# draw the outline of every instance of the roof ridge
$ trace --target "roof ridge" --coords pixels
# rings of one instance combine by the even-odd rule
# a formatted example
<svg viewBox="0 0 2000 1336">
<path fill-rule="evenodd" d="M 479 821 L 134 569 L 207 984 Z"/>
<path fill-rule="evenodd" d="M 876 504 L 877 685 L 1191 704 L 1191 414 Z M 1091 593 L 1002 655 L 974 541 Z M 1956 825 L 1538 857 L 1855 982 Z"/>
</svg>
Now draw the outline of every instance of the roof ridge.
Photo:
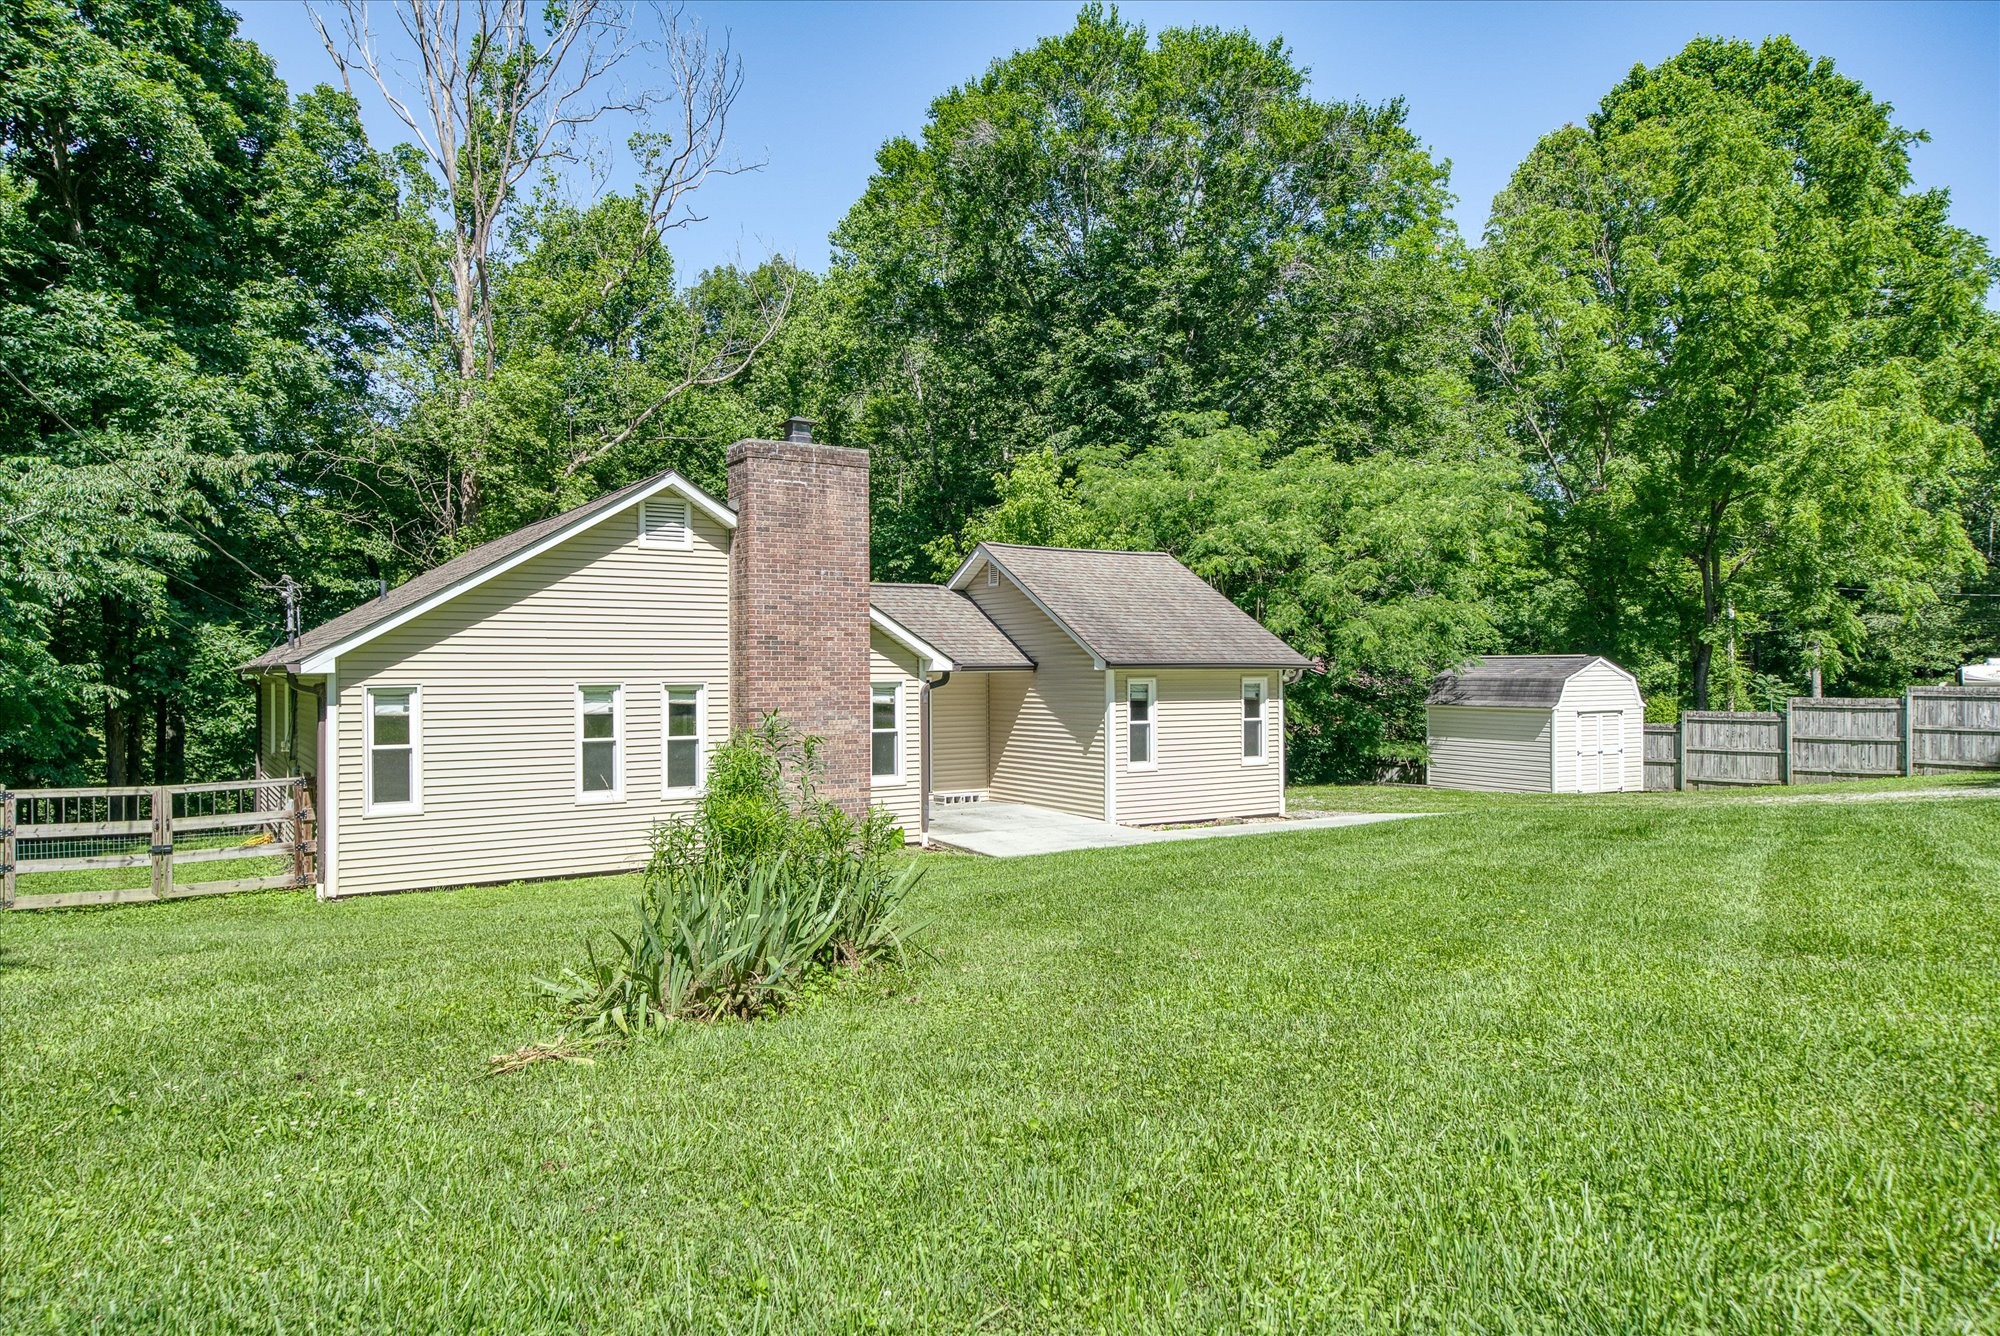
<svg viewBox="0 0 2000 1336">
<path fill-rule="evenodd" d="M 1096 555 L 1111 555 L 1165 557 L 1177 561 L 1172 554 L 1160 549 L 1095 548 L 983 541 L 978 546 L 1015 550 L 1076 553 L 1086 553 Z"/>
</svg>

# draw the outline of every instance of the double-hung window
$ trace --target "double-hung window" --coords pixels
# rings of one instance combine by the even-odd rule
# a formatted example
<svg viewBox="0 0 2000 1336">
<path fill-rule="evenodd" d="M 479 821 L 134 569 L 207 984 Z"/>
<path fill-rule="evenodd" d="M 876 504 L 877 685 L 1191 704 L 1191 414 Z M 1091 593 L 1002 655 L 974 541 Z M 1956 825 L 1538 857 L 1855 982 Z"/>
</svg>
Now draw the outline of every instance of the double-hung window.
<svg viewBox="0 0 2000 1336">
<path fill-rule="evenodd" d="M 371 687 L 365 692 L 367 744 L 365 812 L 370 815 L 420 812 L 421 808 L 420 739 L 420 691 L 414 687 Z"/>
<path fill-rule="evenodd" d="M 584 685 L 577 689 L 578 797 L 585 800 L 610 800 L 622 797 L 622 692 L 617 685 Z"/>
<path fill-rule="evenodd" d="M 1264 761 L 1266 753 L 1266 700 L 1267 680 L 1263 678 L 1244 678 L 1242 682 L 1242 756 L 1245 764 Z"/>
<path fill-rule="evenodd" d="M 684 794 L 696 792 L 702 784 L 702 755 L 705 730 L 705 692 L 702 686 L 667 686 L 663 701 L 665 791 L 670 794 Z"/>
<path fill-rule="evenodd" d="M 1155 679 L 1134 678 L 1127 681 L 1127 731 L 1128 765 L 1131 769 L 1152 769 L 1157 765 L 1156 726 L 1157 684 Z"/>
<path fill-rule="evenodd" d="M 871 775 L 877 780 L 900 781 L 902 774 L 901 684 L 896 682 L 877 682 L 872 685 L 871 702 Z"/>
</svg>

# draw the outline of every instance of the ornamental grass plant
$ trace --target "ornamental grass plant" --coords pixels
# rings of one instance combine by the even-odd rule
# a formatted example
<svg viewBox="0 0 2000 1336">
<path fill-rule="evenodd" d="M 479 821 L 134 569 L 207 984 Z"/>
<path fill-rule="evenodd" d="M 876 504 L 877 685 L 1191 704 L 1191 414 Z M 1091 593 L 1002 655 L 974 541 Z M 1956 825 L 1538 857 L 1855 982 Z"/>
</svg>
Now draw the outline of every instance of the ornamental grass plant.
<svg viewBox="0 0 2000 1336">
<path fill-rule="evenodd" d="M 750 1019 L 782 1008 L 819 977 L 902 958 L 905 934 L 898 911 L 920 873 L 914 864 L 898 864 L 903 833 L 881 808 L 858 820 L 819 795 L 823 742 L 772 713 L 713 753 L 703 796 L 692 813 L 663 822 L 654 830 L 651 855 L 629 927 L 587 945 L 585 964 L 539 986 L 566 1009 L 576 1035 L 587 1040 L 617 1040 L 652 1032 L 681 1020 Z"/>
</svg>

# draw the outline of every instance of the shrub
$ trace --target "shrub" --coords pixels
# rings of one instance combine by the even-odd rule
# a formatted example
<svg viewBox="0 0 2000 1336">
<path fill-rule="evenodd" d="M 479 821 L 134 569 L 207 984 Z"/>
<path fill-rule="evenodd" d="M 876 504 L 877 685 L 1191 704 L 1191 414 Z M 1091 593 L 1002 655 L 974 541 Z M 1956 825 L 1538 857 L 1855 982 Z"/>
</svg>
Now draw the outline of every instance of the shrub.
<svg viewBox="0 0 2000 1336">
<path fill-rule="evenodd" d="M 902 833 L 880 808 L 858 821 L 818 795 L 820 740 L 769 714 L 755 728 L 738 734 L 712 756 L 705 793 L 694 813 L 658 825 L 633 925 L 601 947 L 590 943 L 585 966 L 540 986 L 564 1005 L 585 1037 L 622 1037 L 646 1033 L 677 1019 L 749 1018 L 784 1006 L 815 976 L 837 968 L 855 968 L 902 956 L 898 909 L 919 874 L 914 864 L 897 868 L 890 855 L 902 845 Z"/>
</svg>

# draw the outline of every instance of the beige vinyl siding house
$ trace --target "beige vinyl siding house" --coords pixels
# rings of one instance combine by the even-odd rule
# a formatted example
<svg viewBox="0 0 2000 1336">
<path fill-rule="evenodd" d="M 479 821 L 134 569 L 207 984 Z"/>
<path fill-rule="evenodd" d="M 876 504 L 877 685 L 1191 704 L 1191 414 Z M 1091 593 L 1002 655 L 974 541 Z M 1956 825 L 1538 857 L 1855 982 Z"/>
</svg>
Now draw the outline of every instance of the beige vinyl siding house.
<svg viewBox="0 0 2000 1336">
<path fill-rule="evenodd" d="M 989 787 L 989 748 L 991 683 L 995 674 L 977 671 L 955 672 L 946 685 L 931 691 L 930 725 L 931 731 L 932 794 L 984 796 Z"/>
<path fill-rule="evenodd" d="M 1145 826 L 1284 813 L 1283 678 L 1308 663 L 1175 560 L 1161 553 L 1095 552 L 983 543 L 953 577 L 950 587 L 970 599 L 1035 663 L 1032 678 L 996 673 L 989 685 L 990 798 L 1039 805 L 1122 824 Z M 1134 753 L 1134 709 L 1153 715 L 1139 725 L 1144 745 Z M 1253 702 L 1246 734 L 1246 692 Z"/>
<path fill-rule="evenodd" d="M 1635 678 L 1608 660 L 1592 656 L 1517 656 L 1493 655 L 1441 676 L 1427 703 L 1428 783 L 1433 787 L 1523 792 L 1635 792 L 1643 788 L 1643 703 Z"/>
<path fill-rule="evenodd" d="M 965 593 L 1035 664 L 1033 672 L 995 674 L 989 684 L 989 799 L 1043 806 L 1092 818 L 1106 819 L 1104 674 L 1093 666 L 1092 656 L 1044 614 L 1019 588 L 1004 578 L 992 586 L 978 580 Z"/>
<path fill-rule="evenodd" d="M 1275 724 L 1281 716 L 1281 674 L 1226 670 L 1119 670 L 1113 708 L 1116 818 L 1122 824 L 1143 825 L 1185 821 L 1196 811 L 1213 820 L 1283 814 L 1283 730 Z M 1132 714 L 1135 682 L 1151 691 L 1152 737 L 1143 739 L 1144 763 L 1133 763 Z M 1260 694 L 1256 754 L 1247 758 L 1243 722 L 1245 682 L 1254 683 Z"/>
<path fill-rule="evenodd" d="M 523 879 L 626 869 L 644 864 L 653 823 L 692 804 L 693 790 L 669 791 L 662 737 L 670 686 L 698 691 L 702 751 L 727 734 L 729 677 L 727 530 L 705 515 L 695 514 L 687 547 L 641 545 L 636 505 L 339 658 L 331 716 L 338 749 L 334 774 L 361 778 L 339 784 L 332 828 L 339 894 L 467 883 L 489 878 L 496 865 Z M 412 802 L 379 802 L 370 789 L 369 727 L 373 708 L 414 687 Z M 583 787 L 582 690 L 613 688 L 608 791 Z"/>
<path fill-rule="evenodd" d="M 1112 822 L 1169 823 L 1283 812 L 1283 676 L 1306 662 L 1167 555 L 981 546 L 970 576 L 949 586 L 869 583 L 866 454 L 816 444 L 795 420 L 784 442 L 741 442 L 729 452 L 732 508 L 665 472 L 483 544 L 275 647 L 239 669 L 259 683 L 259 770 L 309 778 L 317 807 L 320 893 L 333 896 L 630 870 L 644 865 L 657 824 L 697 804 L 714 747 L 771 709 L 822 739 L 820 793 L 851 814 L 885 809 L 913 842 L 929 837 L 932 800 L 1020 802 Z M 1144 679 L 1157 749 L 1133 766 L 1130 691 Z"/>
<path fill-rule="evenodd" d="M 919 656 L 878 629 L 871 637 L 870 672 L 871 802 L 891 812 L 911 842 L 920 839 L 925 826 L 922 779 L 921 710 L 922 670 Z M 895 772 L 883 774 L 882 760 L 875 751 L 876 735 L 884 733 L 885 695 L 887 707 L 894 710 Z"/>
</svg>

